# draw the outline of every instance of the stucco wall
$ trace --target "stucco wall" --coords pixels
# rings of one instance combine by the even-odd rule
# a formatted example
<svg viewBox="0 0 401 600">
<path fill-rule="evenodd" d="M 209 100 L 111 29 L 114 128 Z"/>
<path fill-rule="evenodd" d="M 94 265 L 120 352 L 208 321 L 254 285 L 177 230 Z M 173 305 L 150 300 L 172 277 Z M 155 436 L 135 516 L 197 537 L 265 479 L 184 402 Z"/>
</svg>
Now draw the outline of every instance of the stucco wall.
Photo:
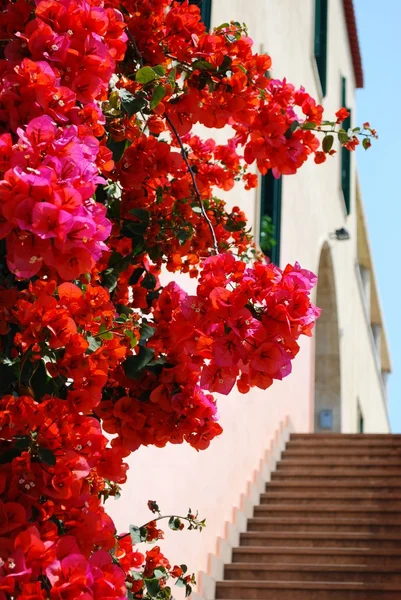
<svg viewBox="0 0 401 600">
<path fill-rule="evenodd" d="M 248 479 L 261 457 L 280 421 L 289 413 L 297 431 L 308 432 L 313 426 L 314 364 L 314 340 L 305 339 L 294 363 L 294 373 L 283 382 L 278 382 L 267 392 L 255 391 L 244 397 L 234 392 L 227 398 L 219 398 L 221 421 L 225 432 L 206 452 L 198 453 L 188 447 L 142 448 L 131 457 L 129 480 L 119 501 L 108 506 L 121 532 L 133 519 L 138 525 L 148 519 L 147 499 L 157 500 L 165 511 L 186 511 L 189 506 L 208 519 L 208 528 L 200 535 L 193 533 L 169 533 L 163 547 L 173 561 L 181 562 L 184 557 L 194 570 L 206 568 L 207 554 L 215 550 L 216 537 L 222 534 L 225 520 L 229 520 Z M 305 267 L 317 272 L 322 245 L 328 241 L 331 249 L 337 295 L 340 348 L 342 409 L 343 432 L 355 432 L 357 428 L 357 403 L 359 398 L 367 432 L 384 432 L 389 430 L 379 373 L 376 367 L 370 333 L 364 309 L 355 267 L 357 261 L 355 196 L 353 191 L 351 215 L 346 218 L 340 180 L 340 160 L 338 155 L 320 167 L 310 162 L 295 176 L 285 178 L 283 184 L 282 242 L 281 250 L 282 265 L 297 260 Z M 217 24 L 232 19 L 246 22 L 258 51 L 262 46 L 273 58 L 272 77 L 286 77 L 297 85 L 302 85 L 317 98 L 319 94 L 313 55 L 314 0 L 214 0 L 213 23 Z M 341 75 L 348 79 L 348 105 L 354 108 L 353 88 L 354 80 L 341 0 L 331 0 L 330 5 L 329 31 L 328 95 L 323 101 L 328 114 L 332 114 L 341 106 Z M 230 194 L 231 201 L 246 208 L 251 223 L 256 224 L 258 193 L 238 189 Z M 352 238 L 347 242 L 329 241 L 329 233 L 345 225 Z"/>
</svg>

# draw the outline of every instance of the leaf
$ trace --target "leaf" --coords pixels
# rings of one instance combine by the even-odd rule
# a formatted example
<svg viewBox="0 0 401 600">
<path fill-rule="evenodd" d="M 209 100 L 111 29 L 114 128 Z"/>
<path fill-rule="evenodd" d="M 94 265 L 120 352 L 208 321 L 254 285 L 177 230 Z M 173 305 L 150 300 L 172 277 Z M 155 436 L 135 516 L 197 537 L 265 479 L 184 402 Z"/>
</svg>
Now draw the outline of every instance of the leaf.
<svg viewBox="0 0 401 600">
<path fill-rule="evenodd" d="M 135 77 L 136 82 L 142 84 L 146 84 L 152 81 L 156 78 L 156 73 L 151 67 L 147 66 L 145 66 L 138 70 Z"/>
<path fill-rule="evenodd" d="M 139 267 L 134 270 L 129 279 L 129 285 L 133 285 L 137 284 L 140 278 L 145 271 L 145 268 L 141 267 Z"/>
<path fill-rule="evenodd" d="M 87 335 L 87 340 L 89 344 L 87 351 L 88 354 L 90 354 L 96 351 L 101 345 L 101 341 L 98 339 L 92 336 Z"/>
<path fill-rule="evenodd" d="M 31 445 L 32 441 L 30 437 L 28 436 L 22 436 L 24 437 L 17 438 L 15 442 L 15 448 L 17 448 L 22 451 L 24 451 L 28 449 Z"/>
<path fill-rule="evenodd" d="M 154 578 L 152 579 L 145 579 L 145 584 L 148 592 L 151 597 L 156 597 L 158 594 L 160 590 L 160 584 L 158 579 Z"/>
<path fill-rule="evenodd" d="M 104 340 L 112 340 L 114 338 L 113 334 L 114 333 L 109 331 L 100 335 L 100 338 Z"/>
<path fill-rule="evenodd" d="M 193 69 L 204 70 L 208 71 L 209 70 L 214 70 L 214 66 L 209 62 L 203 59 L 199 59 L 194 61 L 191 65 Z"/>
<path fill-rule="evenodd" d="M 113 159 L 115 163 L 119 162 L 119 161 L 123 155 L 124 151 L 126 147 L 126 140 L 119 141 L 115 141 L 110 137 L 107 143 L 107 147 L 111 150 L 113 155 Z"/>
<path fill-rule="evenodd" d="M 56 463 L 56 457 L 52 450 L 48 448 L 39 448 L 38 452 L 38 456 L 41 462 L 42 462 L 50 466 L 54 466 Z"/>
<path fill-rule="evenodd" d="M 162 85 L 158 85 L 154 90 L 150 104 L 150 109 L 153 110 L 159 104 L 166 94 L 166 90 Z"/>
<path fill-rule="evenodd" d="M 13 459 L 20 456 L 22 451 L 22 450 L 15 447 L 13 447 L 1 452 L 0 455 L 0 464 L 4 464 L 11 463 Z"/>
<path fill-rule="evenodd" d="M 164 76 L 166 73 L 166 69 L 161 65 L 157 65 L 152 67 L 155 73 L 160 76 Z"/>
<path fill-rule="evenodd" d="M 154 570 L 154 576 L 156 579 L 160 579 L 166 576 L 166 569 L 162 567 L 158 567 L 158 568 Z"/>
<path fill-rule="evenodd" d="M 145 276 L 141 282 L 141 286 L 145 288 L 145 289 L 152 290 L 154 289 L 157 283 L 157 279 L 156 278 L 152 273 L 148 272 L 147 272 Z"/>
<path fill-rule="evenodd" d="M 174 531 L 180 530 L 181 522 L 181 520 L 177 517 L 171 516 L 168 522 L 169 527 Z"/>
<path fill-rule="evenodd" d="M 140 337 L 141 341 L 146 341 L 150 339 L 155 333 L 155 328 L 146 323 L 142 323 L 140 330 Z"/>
<path fill-rule="evenodd" d="M 324 152 L 328 153 L 332 149 L 334 141 L 334 136 L 332 135 L 326 135 L 323 140 L 322 145 Z"/>
<path fill-rule="evenodd" d="M 13 364 L 8 364 L 0 363 L 0 394 L 5 395 L 9 389 L 12 384 L 17 382 L 18 378 Z"/>
<path fill-rule="evenodd" d="M 218 73 L 220 74 L 224 74 L 225 73 L 230 69 L 232 64 L 232 60 L 230 56 L 226 55 L 225 56 L 221 64 L 218 69 Z"/>
<path fill-rule="evenodd" d="M 316 128 L 316 123 L 314 122 L 304 122 L 302 125 L 302 129 L 307 130 L 312 130 Z"/>
<path fill-rule="evenodd" d="M 368 150 L 371 146 L 371 142 L 369 138 L 364 138 L 362 142 L 362 145 L 365 150 Z"/>
<path fill-rule="evenodd" d="M 129 211 L 129 213 L 133 215 L 142 221 L 150 222 L 150 213 L 147 209 L 139 208 L 134 208 Z"/>
<path fill-rule="evenodd" d="M 129 531 L 131 538 L 133 544 L 137 544 L 142 542 L 146 540 L 146 531 L 139 527 L 134 525 L 130 525 L 129 527 Z"/>
<path fill-rule="evenodd" d="M 347 143 L 349 140 L 349 138 L 346 132 L 344 131 L 339 131 L 338 133 L 338 137 L 339 141 L 343 144 Z"/>
<path fill-rule="evenodd" d="M 138 354 L 127 357 L 123 364 L 124 371 L 127 377 L 135 379 L 136 375 L 153 359 L 154 354 L 154 350 L 150 348 L 146 347 L 141 347 Z"/>
</svg>

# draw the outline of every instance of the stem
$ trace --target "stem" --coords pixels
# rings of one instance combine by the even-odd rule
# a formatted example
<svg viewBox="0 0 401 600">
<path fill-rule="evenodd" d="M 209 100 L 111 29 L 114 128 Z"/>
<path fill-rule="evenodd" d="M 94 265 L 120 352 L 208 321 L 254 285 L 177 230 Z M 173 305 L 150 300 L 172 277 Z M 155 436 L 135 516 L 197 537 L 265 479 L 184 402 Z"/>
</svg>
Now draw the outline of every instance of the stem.
<svg viewBox="0 0 401 600">
<path fill-rule="evenodd" d="M 196 179 L 195 174 L 189 162 L 186 151 L 180 136 L 177 130 L 171 120 L 169 116 L 165 113 L 165 118 L 170 127 L 173 132 L 180 147 L 182 156 L 185 162 L 191 177 L 195 194 L 197 198 L 202 214 L 206 221 L 208 225 L 211 234 L 215 255 L 219 254 L 218 244 L 213 225 L 205 209 L 197 183 Z"/>
<path fill-rule="evenodd" d="M 171 518 L 189 522 L 190 523 L 196 523 L 196 521 L 187 517 L 182 517 L 174 515 L 160 515 L 160 516 L 153 519 L 140 527 L 140 529 L 146 528 L 151 523 L 166 519 L 171 519 Z M 131 535 L 130 533 L 126 533 L 126 534 L 121 535 L 116 539 L 120 540 L 125 538 Z"/>
<path fill-rule="evenodd" d="M 141 68 L 142 68 L 144 64 L 142 56 L 137 45 L 134 37 L 127 27 L 126 28 L 127 35 L 133 48 L 135 54 L 139 63 Z"/>
</svg>

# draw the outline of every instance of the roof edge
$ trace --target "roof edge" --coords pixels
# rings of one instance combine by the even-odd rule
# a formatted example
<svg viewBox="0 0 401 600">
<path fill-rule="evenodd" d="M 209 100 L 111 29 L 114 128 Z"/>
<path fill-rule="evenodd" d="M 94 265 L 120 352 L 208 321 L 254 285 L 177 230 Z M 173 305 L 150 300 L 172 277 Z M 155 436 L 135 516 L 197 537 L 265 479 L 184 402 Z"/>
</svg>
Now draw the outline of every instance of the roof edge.
<svg viewBox="0 0 401 600">
<path fill-rule="evenodd" d="M 345 18 L 347 26 L 348 36 L 352 58 L 354 74 L 355 76 L 356 88 L 363 88 L 364 84 L 364 77 L 360 47 L 358 35 L 354 5 L 353 0 L 343 0 Z"/>
</svg>

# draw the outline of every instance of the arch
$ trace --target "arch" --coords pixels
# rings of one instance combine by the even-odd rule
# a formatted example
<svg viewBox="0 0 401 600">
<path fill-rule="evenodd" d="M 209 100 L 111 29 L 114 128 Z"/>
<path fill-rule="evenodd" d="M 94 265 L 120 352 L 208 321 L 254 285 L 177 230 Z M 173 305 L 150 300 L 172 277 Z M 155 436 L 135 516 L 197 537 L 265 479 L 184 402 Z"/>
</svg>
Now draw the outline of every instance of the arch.
<svg viewBox="0 0 401 600">
<path fill-rule="evenodd" d="M 314 410 L 314 431 L 341 432 L 341 378 L 339 333 L 336 289 L 332 257 L 329 245 L 326 241 L 321 250 L 318 273 L 317 297 L 316 304 L 322 309 L 322 313 L 316 324 L 315 335 L 315 387 Z"/>
</svg>

